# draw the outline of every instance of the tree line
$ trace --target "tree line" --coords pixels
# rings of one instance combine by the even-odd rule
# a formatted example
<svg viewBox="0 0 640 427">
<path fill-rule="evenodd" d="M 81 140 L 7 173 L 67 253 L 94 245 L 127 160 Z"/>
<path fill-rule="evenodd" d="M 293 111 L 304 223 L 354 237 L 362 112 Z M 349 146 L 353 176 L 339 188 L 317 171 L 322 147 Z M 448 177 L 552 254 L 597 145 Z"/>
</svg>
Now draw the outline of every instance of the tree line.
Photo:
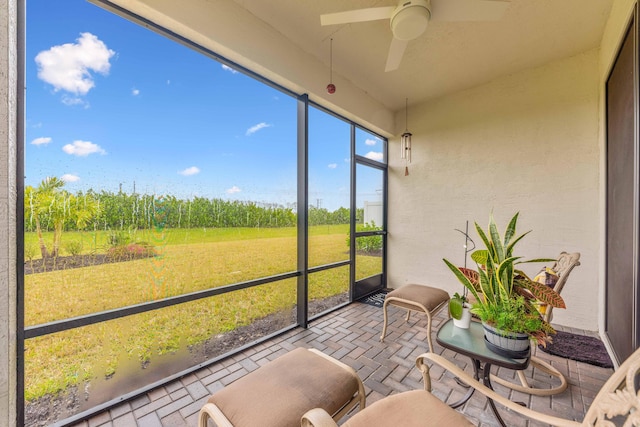
<svg viewBox="0 0 640 427">
<path fill-rule="evenodd" d="M 29 186 L 25 188 L 25 232 L 37 232 L 41 241 L 42 231 L 54 231 L 54 239 L 51 251 L 47 251 L 42 240 L 40 246 L 44 257 L 58 255 L 60 236 L 63 231 L 90 230 L 115 230 L 166 228 L 213 228 L 246 227 L 256 228 L 295 227 L 297 220 L 296 207 L 249 201 L 232 201 L 214 198 L 210 199 L 200 197 L 184 200 L 171 195 L 155 195 L 89 190 L 85 192 L 72 193 L 64 189 L 64 181 L 57 178 L 46 178 L 37 187 Z M 332 212 L 322 208 L 310 206 L 308 211 L 309 225 L 349 224 L 349 209 L 342 207 Z M 357 218 L 363 218 L 363 210 L 358 209 Z"/>
</svg>

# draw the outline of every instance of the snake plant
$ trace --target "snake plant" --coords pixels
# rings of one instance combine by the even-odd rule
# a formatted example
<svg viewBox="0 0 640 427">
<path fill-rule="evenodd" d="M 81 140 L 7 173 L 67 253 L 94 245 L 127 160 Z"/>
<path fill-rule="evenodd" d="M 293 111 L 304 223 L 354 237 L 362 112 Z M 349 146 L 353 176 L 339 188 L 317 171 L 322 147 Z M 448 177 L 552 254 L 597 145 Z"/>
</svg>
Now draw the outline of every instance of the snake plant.
<svg viewBox="0 0 640 427">
<path fill-rule="evenodd" d="M 525 263 L 550 262 L 555 260 L 544 258 L 524 260 L 519 256 L 514 255 L 514 248 L 530 231 L 517 236 L 516 227 L 519 214 L 515 213 L 501 237 L 492 214 L 486 232 L 475 222 L 475 228 L 485 247 L 474 251 L 470 256 L 477 265 L 477 270 L 458 267 L 445 259 L 443 260 L 462 284 L 466 287 L 476 300 L 471 311 L 483 321 L 503 330 L 528 334 L 532 340 L 544 345 L 550 340 L 550 334 L 556 333 L 552 327 L 544 321 L 533 303 L 542 302 L 557 308 L 565 308 L 565 304 L 561 296 L 550 287 L 532 280 L 515 266 Z"/>
</svg>

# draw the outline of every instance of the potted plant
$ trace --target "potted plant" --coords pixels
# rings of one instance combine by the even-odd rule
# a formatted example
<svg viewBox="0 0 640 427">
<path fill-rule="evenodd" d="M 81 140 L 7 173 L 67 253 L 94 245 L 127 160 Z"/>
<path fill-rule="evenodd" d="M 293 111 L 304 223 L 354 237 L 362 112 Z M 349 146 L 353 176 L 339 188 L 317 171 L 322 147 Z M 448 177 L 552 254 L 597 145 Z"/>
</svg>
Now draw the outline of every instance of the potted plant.
<svg viewBox="0 0 640 427">
<path fill-rule="evenodd" d="M 471 259 L 477 263 L 477 270 L 457 267 L 444 258 L 444 261 L 458 279 L 473 296 L 476 301 L 472 307 L 471 312 L 480 318 L 485 328 L 485 337 L 490 348 L 503 347 L 512 350 L 511 355 L 520 355 L 528 350 L 529 340 L 544 346 L 551 341 L 551 337 L 555 332 L 551 325 L 544 321 L 541 314 L 536 310 L 534 303 L 541 302 L 560 308 L 566 307 L 561 296 L 548 286 L 533 281 L 524 273 L 516 268 L 517 264 L 525 263 L 554 261 L 551 259 L 534 259 L 525 261 L 520 257 L 514 255 L 514 246 L 531 231 L 516 237 L 516 228 L 518 212 L 510 221 L 502 238 L 491 215 L 487 233 L 475 222 L 476 229 L 486 248 L 477 250 L 471 254 Z"/>
<path fill-rule="evenodd" d="M 461 295 L 456 292 L 453 297 L 449 301 L 449 309 L 450 315 L 453 319 L 454 325 L 460 328 L 467 329 L 469 328 L 471 319 L 471 311 L 470 313 L 471 306 L 467 299 L 466 292 Z"/>
</svg>

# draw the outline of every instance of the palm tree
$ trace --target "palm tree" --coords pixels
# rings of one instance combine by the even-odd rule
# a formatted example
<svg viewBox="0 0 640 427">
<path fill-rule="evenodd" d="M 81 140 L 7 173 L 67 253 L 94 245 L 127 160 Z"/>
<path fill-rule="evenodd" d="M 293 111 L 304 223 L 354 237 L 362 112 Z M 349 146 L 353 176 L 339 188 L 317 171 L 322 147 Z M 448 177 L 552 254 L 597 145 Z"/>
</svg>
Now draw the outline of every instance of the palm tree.
<svg viewBox="0 0 640 427">
<path fill-rule="evenodd" d="M 94 197 L 89 194 L 78 197 L 61 189 L 66 183 L 57 177 L 47 177 L 35 188 L 28 186 L 25 190 L 25 217 L 29 217 L 35 222 L 39 245 L 43 259 L 51 257 L 57 257 L 59 253 L 60 243 L 66 220 L 74 221 L 78 229 L 84 228 L 90 219 L 94 217 L 98 209 L 98 205 Z M 42 233 L 42 221 L 45 217 L 53 226 L 54 232 L 51 253 L 47 248 Z"/>
<path fill-rule="evenodd" d="M 55 218 L 60 215 L 59 208 L 59 204 L 57 201 L 57 194 L 64 185 L 65 182 L 56 177 L 47 177 L 35 188 L 28 186 L 25 190 L 25 214 L 35 221 L 39 245 L 43 259 L 56 255 L 58 254 L 49 253 L 43 238 L 41 219 L 47 217 L 55 223 Z"/>
</svg>

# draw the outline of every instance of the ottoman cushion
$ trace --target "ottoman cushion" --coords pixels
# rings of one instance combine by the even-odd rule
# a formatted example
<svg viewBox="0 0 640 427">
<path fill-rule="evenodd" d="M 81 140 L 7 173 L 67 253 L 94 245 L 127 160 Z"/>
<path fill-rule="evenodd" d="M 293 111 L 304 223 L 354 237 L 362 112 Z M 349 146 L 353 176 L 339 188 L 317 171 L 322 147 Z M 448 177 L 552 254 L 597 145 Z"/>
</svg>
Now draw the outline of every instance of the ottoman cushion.
<svg viewBox="0 0 640 427">
<path fill-rule="evenodd" d="M 422 390 L 414 390 L 412 391 L 404 392 L 386 397 L 370 405 L 367 409 L 356 414 L 343 424 L 343 427 L 368 427 L 372 426 L 381 427 L 443 427 L 474 426 L 464 416 L 453 409 L 429 392 Z"/>
<path fill-rule="evenodd" d="M 217 406 L 235 427 L 299 427 L 302 415 L 312 408 L 321 407 L 330 414 L 335 414 L 359 391 L 358 380 L 342 368 L 321 356 L 302 348 L 298 348 L 261 367 L 255 371 L 239 379 L 211 396 L 208 401 Z"/>
<path fill-rule="evenodd" d="M 422 305 L 429 311 L 433 310 L 444 302 L 450 299 L 449 294 L 444 290 L 427 286 L 415 284 L 407 284 L 387 294 L 386 298 L 390 298 L 394 297 L 414 302 Z M 415 305 L 401 302 L 402 301 L 391 301 L 388 303 L 410 309 L 416 309 Z"/>
</svg>

